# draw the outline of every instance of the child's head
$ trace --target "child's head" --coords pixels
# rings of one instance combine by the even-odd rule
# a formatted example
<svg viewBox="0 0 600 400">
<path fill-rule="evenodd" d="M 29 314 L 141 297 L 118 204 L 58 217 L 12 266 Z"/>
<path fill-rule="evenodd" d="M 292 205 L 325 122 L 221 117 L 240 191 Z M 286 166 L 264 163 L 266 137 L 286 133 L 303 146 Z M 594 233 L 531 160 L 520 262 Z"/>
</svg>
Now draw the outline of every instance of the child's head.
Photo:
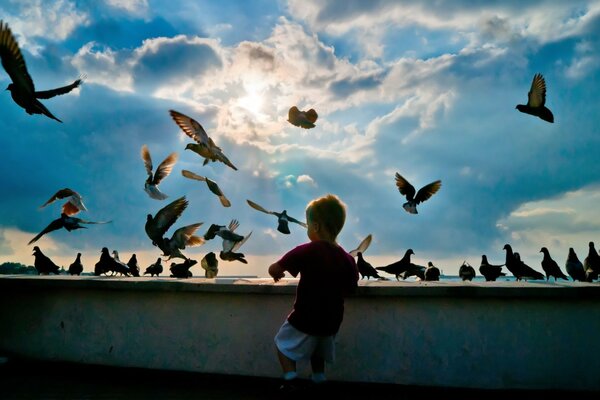
<svg viewBox="0 0 600 400">
<path fill-rule="evenodd" d="M 340 200 L 338 196 L 332 194 L 328 194 L 324 196 L 311 201 L 307 206 L 306 211 L 306 216 L 308 227 L 308 235 L 311 241 L 318 240 L 324 240 L 335 241 L 345 222 L 346 214 L 346 205 Z"/>
</svg>

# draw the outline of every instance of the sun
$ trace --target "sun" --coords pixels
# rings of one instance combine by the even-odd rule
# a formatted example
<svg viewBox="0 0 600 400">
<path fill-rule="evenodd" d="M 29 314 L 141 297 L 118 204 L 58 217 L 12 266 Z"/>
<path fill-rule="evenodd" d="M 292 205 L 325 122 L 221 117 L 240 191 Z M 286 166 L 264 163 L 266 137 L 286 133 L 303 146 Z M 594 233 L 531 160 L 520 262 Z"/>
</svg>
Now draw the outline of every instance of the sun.
<svg viewBox="0 0 600 400">
<path fill-rule="evenodd" d="M 237 102 L 239 106 L 247 110 L 254 115 L 258 117 L 263 115 L 262 110 L 264 103 L 263 89 L 264 85 L 259 82 L 244 82 L 244 87 L 246 94 L 244 97 L 239 98 Z"/>
</svg>

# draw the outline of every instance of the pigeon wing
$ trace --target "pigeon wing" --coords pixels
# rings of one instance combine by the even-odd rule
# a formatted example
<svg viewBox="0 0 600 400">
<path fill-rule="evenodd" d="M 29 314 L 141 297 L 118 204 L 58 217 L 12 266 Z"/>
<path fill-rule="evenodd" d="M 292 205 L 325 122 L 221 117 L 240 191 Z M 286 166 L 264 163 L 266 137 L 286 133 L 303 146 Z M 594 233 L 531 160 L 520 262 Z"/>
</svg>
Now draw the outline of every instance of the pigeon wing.
<svg viewBox="0 0 600 400">
<path fill-rule="evenodd" d="M 41 208 L 45 207 L 45 206 L 50 204 L 59 199 L 61 199 L 69 197 L 74 195 L 78 195 L 76 192 L 69 188 L 65 188 L 58 191 L 41 206 L 39 207 Z"/>
<path fill-rule="evenodd" d="M 545 102 L 546 94 L 546 86 L 544 78 L 541 74 L 536 73 L 533 78 L 530 90 L 528 93 L 528 106 L 536 108 L 544 106 Z"/>
<path fill-rule="evenodd" d="M 179 249 L 184 249 L 186 245 L 192 245 L 189 240 L 197 230 L 204 222 L 200 222 L 182 227 L 176 230 L 172 236 L 171 241 L 175 243 Z M 204 241 L 199 242 L 198 240 L 192 241 L 198 245 L 204 243 Z"/>
<path fill-rule="evenodd" d="M 58 218 L 53 221 L 48 225 L 39 233 L 32 239 L 28 242 L 28 246 L 34 243 L 47 233 L 60 229 L 64 227 L 64 222 L 62 218 Z"/>
<path fill-rule="evenodd" d="M 186 170 L 182 170 L 181 172 L 184 177 L 195 180 L 202 181 L 206 181 L 206 178 L 203 176 L 198 175 L 190 171 Z"/>
<path fill-rule="evenodd" d="M 349 254 L 355 257 L 357 256 L 359 252 L 364 253 L 367 249 L 371 243 L 372 239 L 372 234 L 369 234 L 365 239 L 364 238 L 356 249 L 350 251 Z"/>
<path fill-rule="evenodd" d="M 288 216 L 287 218 L 289 222 L 293 222 L 298 224 L 306 228 L 307 228 L 307 224 L 292 217 Z"/>
<path fill-rule="evenodd" d="M 405 196 L 408 200 L 413 200 L 416 191 L 414 187 L 403 177 L 398 173 L 396 171 L 395 177 L 396 185 L 400 193 Z"/>
<path fill-rule="evenodd" d="M 228 227 L 228 229 L 232 232 L 234 232 L 239 226 L 239 221 L 235 219 L 232 219 L 229 224 Z"/>
<path fill-rule="evenodd" d="M 144 163 L 145 168 L 148 175 L 152 177 L 153 165 L 150 153 L 148 147 L 144 144 L 141 149 L 141 157 Z"/>
<path fill-rule="evenodd" d="M 35 97 L 39 99 L 48 99 L 58 95 L 62 95 L 68 93 L 74 89 L 80 86 L 83 81 L 81 79 L 77 79 L 72 83 L 68 85 L 50 90 L 44 91 L 39 91 L 35 92 Z"/>
<path fill-rule="evenodd" d="M 173 119 L 180 128 L 184 133 L 195 141 L 200 144 L 209 145 L 209 138 L 206 132 L 202 126 L 194 119 L 176 111 L 170 110 L 170 114 Z"/>
<path fill-rule="evenodd" d="M 423 187 L 418 191 L 416 196 L 415 196 L 414 200 L 418 203 L 422 202 L 428 199 L 434 194 L 441 188 L 441 180 L 437 180 Z"/>
<path fill-rule="evenodd" d="M 316 121 L 318 117 L 318 115 L 315 110 L 311 108 L 305 113 L 306 119 L 310 122 L 314 124 Z"/>
<path fill-rule="evenodd" d="M 226 251 L 224 248 L 224 252 L 236 252 L 248 239 L 251 236 L 252 232 L 252 231 L 246 235 L 243 239 L 234 243 L 232 247 L 228 250 Z"/>
<path fill-rule="evenodd" d="M 162 161 L 157 168 L 153 178 L 154 184 L 158 184 L 171 173 L 173 167 L 178 159 L 178 153 L 173 152 Z"/>
<path fill-rule="evenodd" d="M 276 215 L 276 213 L 272 211 L 269 211 L 264 208 L 256 203 L 252 201 L 247 199 L 247 203 L 253 208 L 259 211 L 269 214 Z"/>
<path fill-rule="evenodd" d="M 0 56 L 2 65 L 16 87 L 17 86 L 21 90 L 26 90 L 32 94 L 35 92 L 34 84 L 32 79 L 27 70 L 26 64 L 16 40 L 7 24 L 0 21 Z"/>
<path fill-rule="evenodd" d="M 66 216 L 71 216 L 76 214 L 80 212 L 82 210 L 81 209 L 69 201 L 67 201 L 62 207 L 62 213 L 68 215 Z"/>
<path fill-rule="evenodd" d="M 179 217 L 188 206 L 188 202 L 184 195 L 158 211 L 154 218 L 155 227 L 160 233 L 161 238 Z"/>
</svg>

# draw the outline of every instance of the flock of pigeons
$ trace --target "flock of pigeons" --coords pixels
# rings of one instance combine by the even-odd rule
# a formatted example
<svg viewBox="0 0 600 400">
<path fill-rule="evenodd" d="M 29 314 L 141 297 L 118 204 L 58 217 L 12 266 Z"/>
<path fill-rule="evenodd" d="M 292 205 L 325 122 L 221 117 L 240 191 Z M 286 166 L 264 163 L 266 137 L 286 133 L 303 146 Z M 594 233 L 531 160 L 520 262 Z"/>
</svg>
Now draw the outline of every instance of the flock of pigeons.
<svg viewBox="0 0 600 400">
<path fill-rule="evenodd" d="M 183 259 L 183 263 L 171 263 L 171 276 L 184 278 L 192 275 L 188 268 L 198 263 L 182 254 L 186 247 L 198 246 L 218 236 L 222 239 L 222 250 L 218 253 L 221 260 L 248 263 L 239 249 L 252 234 L 240 235 L 236 231 L 240 223 L 234 219 L 227 225 L 212 224 L 203 236 L 195 234 L 204 222 L 199 222 L 179 227 L 169 237 L 165 236 L 189 205 L 184 195 L 166 205 L 155 214 L 148 214 L 145 229 L 148 238 L 162 253 L 155 263 L 146 268 L 144 273 L 157 276 L 163 272 L 162 257 Z M 24 58 L 8 25 L 0 20 L 0 56 L 3 67 L 12 81 L 7 87 L 15 103 L 21 107 L 29 114 L 42 114 L 61 123 L 39 100 L 65 94 L 80 86 L 84 82 L 81 78 L 66 86 L 44 91 L 36 91 L 33 81 L 27 70 Z M 408 249 L 402 259 L 389 265 L 375 268 L 364 259 L 363 253 L 371 243 L 372 235 L 368 235 L 351 254 L 357 258 L 357 263 L 361 277 L 384 279 L 378 271 L 394 275 L 397 280 L 414 276 L 422 280 L 439 280 L 440 272 L 430 261 L 427 267 L 414 264 L 409 260 L 414 250 Z M 186 144 L 185 150 L 190 150 L 203 158 L 203 165 L 213 162 L 220 162 L 237 172 L 236 167 L 207 133 L 199 122 L 186 115 L 171 109 L 169 113 L 176 125 L 194 142 Z M 74 216 L 82 211 L 87 211 L 80 194 L 68 187 L 56 192 L 42 207 L 49 205 L 58 200 L 67 200 L 62 206 L 60 217 L 52 221 L 27 244 L 32 245 L 43 236 L 53 231 L 64 228 L 68 231 L 84 228 L 86 224 L 106 224 L 112 221 L 89 221 Z M 525 264 L 508 243 L 504 248 L 506 252 L 506 262 L 501 265 L 491 265 L 483 254 L 479 272 L 490 282 L 505 274 L 502 270 L 503 266 L 518 279 L 543 279 L 544 275 Z M 172 152 L 155 169 L 148 146 L 144 144 L 141 148 L 141 155 L 147 175 L 144 190 L 150 198 L 161 201 L 169 197 L 160 190 L 159 185 L 171 172 L 178 159 L 178 153 Z M 555 122 L 553 114 L 545 105 L 546 85 L 543 76 L 539 73 L 534 75 L 526 104 L 516 105 L 517 110 L 540 118 L 551 123 Z M 407 199 L 403 206 L 407 213 L 418 214 L 417 205 L 431 198 L 441 187 L 441 180 L 433 181 L 418 190 L 401 175 L 396 172 L 395 181 L 398 191 Z M 589 281 L 597 280 L 600 269 L 600 257 L 590 241 L 590 251 L 582 265 L 571 247 L 565 267 L 572 280 Z M 140 276 L 135 253 L 127 263 L 120 261 L 116 249 L 110 255 L 108 248 L 104 247 L 94 270 L 95 275 L 107 274 L 133 276 Z M 304 129 L 314 128 L 319 115 L 313 108 L 302 112 L 295 105 L 288 110 L 288 123 Z M 269 210 L 248 199 L 247 204 L 255 210 L 277 217 L 277 230 L 284 234 L 290 234 L 289 223 L 295 223 L 306 228 L 305 223 L 288 215 L 286 210 L 279 212 Z M 181 170 L 183 177 L 193 180 L 205 182 L 210 192 L 217 196 L 223 207 L 230 207 L 231 203 L 217 183 L 208 177 L 186 170 Z M 36 268 L 40 274 L 59 273 L 59 267 L 43 254 L 39 247 L 35 246 L 33 250 Z M 567 279 L 545 247 L 539 251 L 545 254 L 541 264 L 547 278 Z M 200 261 L 207 278 L 218 275 L 218 261 L 214 252 L 210 252 Z M 463 280 L 472 280 L 476 270 L 465 261 L 458 272 Z M 80 252 L 67 271 L 74 276 L 83 272 Z"/>
</svg>

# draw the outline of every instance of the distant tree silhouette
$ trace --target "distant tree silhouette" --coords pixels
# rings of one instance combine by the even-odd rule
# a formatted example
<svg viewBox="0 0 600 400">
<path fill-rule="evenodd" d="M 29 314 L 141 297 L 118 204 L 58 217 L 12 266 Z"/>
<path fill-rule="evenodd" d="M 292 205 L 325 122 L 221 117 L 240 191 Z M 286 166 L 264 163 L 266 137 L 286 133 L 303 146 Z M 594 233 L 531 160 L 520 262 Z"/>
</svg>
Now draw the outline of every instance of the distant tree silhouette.
<svg viewBox="0 0 600 400">
<path fill-rule="evenodd" d="M 37 275 L 37 271 L 34 266 L 27 266 L 23 264 L 15 262 L 6 262 L 0 265 L 0 275 L 19 274 L 28 274 Z"/>
</svg>

